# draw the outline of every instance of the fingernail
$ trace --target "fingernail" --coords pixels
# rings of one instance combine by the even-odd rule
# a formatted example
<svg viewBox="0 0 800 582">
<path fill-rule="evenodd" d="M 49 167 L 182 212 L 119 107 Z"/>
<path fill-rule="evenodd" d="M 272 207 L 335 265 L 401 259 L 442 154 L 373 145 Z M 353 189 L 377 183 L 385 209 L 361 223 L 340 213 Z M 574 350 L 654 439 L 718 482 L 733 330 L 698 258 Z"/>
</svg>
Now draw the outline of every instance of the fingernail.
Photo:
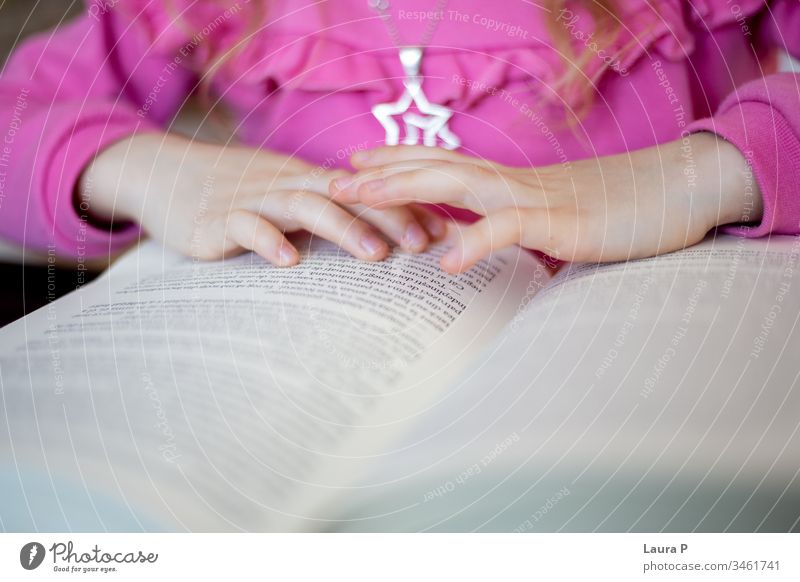
<svg viewBox="0 0 800 582">
<path fill-rule="evenodd" d="M 367 233 L 361 238 L 360 245 L 363 250 L 371 257 L 375 257 L 379 256 L 385 252 L 387 248 L 386 243 L 379 237 L 371 233 Z"/>
<path fill-rule="evenodd" d="M 441 260 L 441 266 L 448 272 L 452 274 L 458 273 L 462 265 L 463 259 L 457 250 L 453 250 L 444 255 Z"/>
<path fill-rule="evenodd" d="M 378 179 L 374 180 L 364 183 L 364 187 L 370 191 L 376 191 L 382 189 L 385 184 L 385 179 Z"/>
<path fill-rule="evenodd" d="M 279 260 L 281 266 L 290 266 L 296 264 L 299 259 L 299 257 L 296 250 L 286 245 L 282 245 L 279 250 Z"/>
<path fill-rule="evenodd" d="M 411 223 L 407 228 L 401 240 L 401 245 L 406 249 L 412 251 L 422 250 L 428 242 L 428 238 L 423 229 L 416 223 Z"/>
</svg>

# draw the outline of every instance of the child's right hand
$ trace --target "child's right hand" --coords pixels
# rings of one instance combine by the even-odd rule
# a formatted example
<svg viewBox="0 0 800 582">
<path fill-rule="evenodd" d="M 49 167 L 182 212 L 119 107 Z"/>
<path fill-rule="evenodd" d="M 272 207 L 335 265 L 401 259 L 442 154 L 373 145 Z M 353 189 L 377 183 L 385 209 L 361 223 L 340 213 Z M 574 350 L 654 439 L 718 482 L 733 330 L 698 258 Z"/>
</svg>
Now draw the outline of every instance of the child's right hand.
<svg viewBox="0 0 800 582">
<path fill-rule="evenodd" d="M 224 146 L 193 141 L 171 134 L 140 134 L 117 143 L 102 151 L 84 173 L 80 181 L 78 195 L 88 205 L 93 216 L 106 221 L 132 220 L 140 224 L 148 234 L 184 254 L 203 259 L 217 259 L 251 249 L 277 266 L 291 266 L 299 261 L 298 252 L 283 234 L 305 229 L 337 244 L 358 258 L 381 261 L 389 252 L 389 245 L 375 232 L 374 227 L 407 250 L 417 252 L 424 250 L 430 241 L 443 235 L 446 229 L 442 219 L 419 207 L 403 207 L 375 211 L 359 204 L 341 205 L 328 199 L 328 185 L 333 178 L 346 174 L 343 170 L 326 170 L 277 153 L 240 146 Z"/>
</svg>

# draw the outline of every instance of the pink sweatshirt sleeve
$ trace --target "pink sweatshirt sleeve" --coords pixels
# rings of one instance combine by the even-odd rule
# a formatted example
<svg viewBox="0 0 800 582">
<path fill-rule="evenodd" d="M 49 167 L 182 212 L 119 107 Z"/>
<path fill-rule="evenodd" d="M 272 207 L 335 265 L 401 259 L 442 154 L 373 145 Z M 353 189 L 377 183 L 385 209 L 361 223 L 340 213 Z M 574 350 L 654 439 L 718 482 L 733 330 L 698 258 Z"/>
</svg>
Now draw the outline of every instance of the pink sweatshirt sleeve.
<svg viewBox="0 0 800 582">
<path fill-rule="evenodd" d="M 756 225 L 731 225 L 724 228 L 725 232 L 751 237 L 758 237 L 770 234 L 800 234 L 800 74 L 780 73 L 752 81 L 738 88 L 723 101 L 713 117 L 696 121 L 689 127 L 689 131 L 707 131 L 715 133 L 737 147 L 747 159 L 762 195 L 764 210 L 761 222 Z M 769 13 L 764 14 L 759 33 L 768 45 L 780 47 L 800 59 L 800 3 L 796 0 L 784 0 L 772 3 Z"/>
<path fill-rule="evenodd" d="M 113 11 L 89 13 L 52 33 L 43 34 L 27 40 L 12 54 L 0 76 L 0 236 L 33 249 L 48 250 L 58 255 L 89 257 L 107 254 L 135 240 L 140 232 L 134 224 L 118 224 L 108 227 L 93 224 L 75 202 L 75 188 L 81 173 L 99 151 L 119 140 L 142 131 L 161 131 L 191 89 L 191 80 L 185 71 L 171 66 L 167 80 L 158 83 L 172 59 L 151 55 L 140 34 L 120 19 Z"/>
</svg>

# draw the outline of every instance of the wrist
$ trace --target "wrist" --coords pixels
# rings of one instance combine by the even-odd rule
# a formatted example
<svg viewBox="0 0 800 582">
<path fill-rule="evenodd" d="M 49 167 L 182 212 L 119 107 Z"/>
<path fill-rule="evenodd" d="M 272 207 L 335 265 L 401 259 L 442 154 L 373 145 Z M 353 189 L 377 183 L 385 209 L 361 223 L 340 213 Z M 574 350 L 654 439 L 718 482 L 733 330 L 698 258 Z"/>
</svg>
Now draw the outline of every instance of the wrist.
<svg viewBox="0 0 800 582">
<path fill-rule="evenodd" d="M 749 164 L 745 156 L 735 145 L 712 133 L 703 132 L 689 135 L 692 149 L 698 153 L 700 167 L 703 173 L 701 184 L 703 194 L 708 203 L 710 218 L 710 223 L 713 227 L 729 224 L 759 222 L 763 214 L 763 203 L 760 189 Z"/>
<path fill-rule="evenodd" d="M 109 225 L 116 222 L 135 219 L 130 210 L 123 202 L 122 193 L 125 189 L 121 173 L 129 138 L 115 143 L 99 152 L 88 166 L 83 171 L 78 181 L 76 197 L 79 206 L 82 211 L 88 213 L 93 222 Z"/>
<path fill-rule="evenodd" d="M 142 207 L 141 200 L 152 167 L 144 156 L 150 156 L 157 151 L 163 142 L 164 135 L 140 134 L 118 141 L 99 152 L 81 175 L 76 188 L 76 201 L 83 213 L 87 213 L 95 222 L 108 225 L 119 222 L 128 221 L 141 222 Z"/>
</svg>

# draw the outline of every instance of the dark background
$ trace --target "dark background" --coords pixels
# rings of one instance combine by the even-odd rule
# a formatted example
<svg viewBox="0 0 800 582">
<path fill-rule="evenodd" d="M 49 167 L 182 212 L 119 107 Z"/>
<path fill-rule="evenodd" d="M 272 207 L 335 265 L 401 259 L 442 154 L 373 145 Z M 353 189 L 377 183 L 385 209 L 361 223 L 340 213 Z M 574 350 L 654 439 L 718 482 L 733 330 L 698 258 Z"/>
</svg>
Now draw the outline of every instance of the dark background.
<svg viewBox="0 0 800 582">
<path fill-rule="evenodd" d="M 56 268 L 33 265 L 24 265 L 0 260 L 0 327 L 45 304 L 49 301 L 76 288 L 81 282 L 85 283 L 96 275 L 84 273 L 81 277 L 68 264 L 56 263 Z M 0 0 L 0 62 L 5 63 L 7 57 L 24 39 L 33 34 L 50 29 L 80 13 L 84 9 L 81 0 Z M 48 290 L 48 282 L 53 283 L 55 287 Z M 9 193 L 9 195 L 25 195 L 25 193 Z"/>
<path fill-rule="evenodd" d="M 5 62 L 6 57 L 20 41 L 34 33 L 50 29 L 80 13 L 83 9 L 84 5 L 81 0 L 0 0 L 0 58 Z"/>
</svg>

